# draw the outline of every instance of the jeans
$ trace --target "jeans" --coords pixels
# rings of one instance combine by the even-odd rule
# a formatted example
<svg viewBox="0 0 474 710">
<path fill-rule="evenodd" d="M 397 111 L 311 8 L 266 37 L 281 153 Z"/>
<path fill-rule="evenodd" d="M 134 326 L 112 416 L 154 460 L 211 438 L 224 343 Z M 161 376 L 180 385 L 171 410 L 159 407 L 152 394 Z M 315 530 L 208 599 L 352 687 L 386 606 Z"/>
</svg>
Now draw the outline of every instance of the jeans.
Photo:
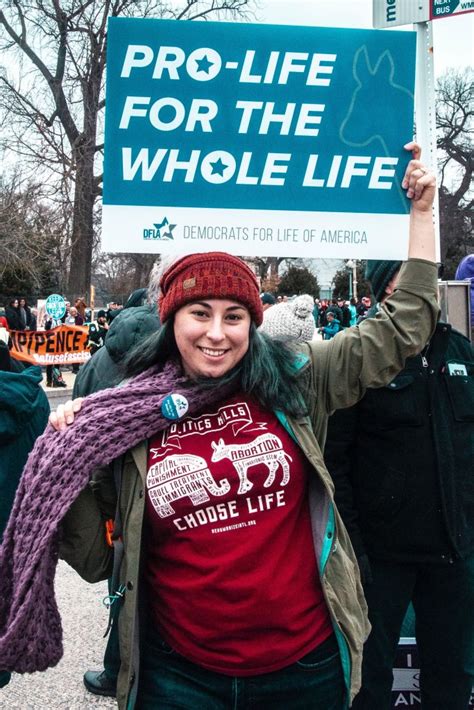
<svg viewBox="0 0 474 710">
<path fill-rule="evenodd" d="M 362 670 L 362 689 L 353 702 L 353 710 L 390 710 L 391 706 L 392 669 L 404 616 L 411 599 L 415 612 L 415 631 L 420 662 L 420 689 L 422 710 L 467 710 L 474 678 L 474 554 L 467 559 L 444 565 L 426 564 L 402 564 L 370 559 L 374 582 L 364 587 L 372 630 L 365 645 Z"/>
<path fill-rule="evenodd" d="M 333 636 L 295 663 L 278 671 L 255 676 L 237 677 L 228 676 L 205 669 L 187 660 L 168 646 L 159 636 L 151 632 L 142 645 L 139 687 L 136 710 L 153 710 L 158 707 L 162 710 L 180 709 L 185 710 L 286 710 L 343 710 L 347 708 L 346 692 L 337 643 Z"/>
</svg>

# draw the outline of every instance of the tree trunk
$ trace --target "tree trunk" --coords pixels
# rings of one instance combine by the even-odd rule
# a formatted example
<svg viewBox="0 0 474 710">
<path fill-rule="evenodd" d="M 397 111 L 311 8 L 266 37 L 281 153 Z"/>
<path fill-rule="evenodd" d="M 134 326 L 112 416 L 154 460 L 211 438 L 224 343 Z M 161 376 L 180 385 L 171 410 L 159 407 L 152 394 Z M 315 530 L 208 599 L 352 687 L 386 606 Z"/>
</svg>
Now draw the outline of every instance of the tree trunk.
<svg viewBox="0 0 474 710">
<path fill-rule="evenodd" d="M 73 215 L 71 257 L 68 284 L 68 298 L 72 298 L 83 295 L 87 296 L 90 290 L 92 253 L 94 239 L 93 222 L 94 205 L 96 197 L 93 166 L 94 146 L 79 145 L 75 149 L 76 167 Z"/>
<path fill-rule="evenodd" d="M 278 257 L 271 257 L 267 260 L 269 261 L 270 273 L 270 278 L 274 278 L 278 276 L 279 264 L 281 260 L 278 259 Z"/>
</svg>

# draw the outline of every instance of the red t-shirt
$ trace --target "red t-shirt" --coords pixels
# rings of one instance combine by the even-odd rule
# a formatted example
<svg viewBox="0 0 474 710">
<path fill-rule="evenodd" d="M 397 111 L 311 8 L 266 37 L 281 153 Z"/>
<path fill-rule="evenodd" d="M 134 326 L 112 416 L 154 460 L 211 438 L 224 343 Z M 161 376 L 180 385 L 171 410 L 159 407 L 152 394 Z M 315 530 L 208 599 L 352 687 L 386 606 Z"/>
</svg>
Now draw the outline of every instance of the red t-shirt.
<svg viewBox="0 0 474 710">
<path fill-rule="evenodd" d="M 228 675 L 255 675 L 277 670 L 293 663 L 326 639 L 333 632 L 320 584 L 312 539 L 307 492 L 307 463 L 298 446 L 273 414 L 267 411 L 246 395 L 238 395 L 229 402 L 198 418 L 188 418 L 174 424 L 150 440 L 148 462 L 145 537 L 146 550 L 144 571 L 152 620 L 163 637 L 174 649 L 190 660 L 206 668 Z"/>
</svg>

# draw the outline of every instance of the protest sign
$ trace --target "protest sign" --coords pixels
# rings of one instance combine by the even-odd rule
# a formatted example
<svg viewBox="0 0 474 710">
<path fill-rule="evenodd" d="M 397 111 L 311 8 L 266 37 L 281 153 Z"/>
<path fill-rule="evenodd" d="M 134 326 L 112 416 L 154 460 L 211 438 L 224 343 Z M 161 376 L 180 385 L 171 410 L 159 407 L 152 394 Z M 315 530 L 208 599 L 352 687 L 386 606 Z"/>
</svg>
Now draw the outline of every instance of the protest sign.
<svg viewBox="0 0 474 710">
<path fill-rule="evenodd" d="M 11 356 L 16 359 L 36 365 L 54 365 L 78 363 L 83 363 L 90 359 L 91 355 L 87 347 L 88 331 L 87 327 L 62 325 L 47 331 L 9 331 L 12 343 Z"/>
<path fill-rule="evenodd" d="M 415 33 L 265 25 L 114 18 L 109 20 L 108 44 L 102 246 L 105 251 L 154 252 L 192 252 L 220 249 L 240 255 L 269 255 L 401 259 L 407 256 L 409 203 L 400 185 L 409 156 L 401 146 L 412 138 L 415 55 Z"/>
<path fill-rule="evenodd" d="M 419 656 L 415 638 L 401 638 L 398 645 L 393 672 L 393 679 L 391 703 L 391 709 L 407 707 L 412 707 L 421 708 L 420 685 L 420 667 Z M 466 710 L 474 708 L 474 687 Z M 443 682 L 440 678 L 440 684 Z"/>
<path fill-rule="evenodd" d="M 45 309 L 46 313 L 54 319 L 61 319 L 65 315 L 66 311 L 66 302 L 63 296 L 56 294 L 52 294 L 46 299 L 45 304 Z"/>
</svg>

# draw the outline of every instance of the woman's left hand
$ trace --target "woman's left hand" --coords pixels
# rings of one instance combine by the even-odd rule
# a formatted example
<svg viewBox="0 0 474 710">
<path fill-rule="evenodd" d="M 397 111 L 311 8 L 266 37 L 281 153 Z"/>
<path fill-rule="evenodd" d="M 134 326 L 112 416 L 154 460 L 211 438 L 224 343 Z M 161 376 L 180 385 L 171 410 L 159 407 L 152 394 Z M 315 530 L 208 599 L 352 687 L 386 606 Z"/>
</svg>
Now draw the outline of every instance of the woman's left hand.
<svg viewBox="0 0 474 710">
<path fill-rule="evenodd" d="M 73 423 L 76 413 L 80 411 L 83 402 L 83 398 L 76 398 L 73 400 L 69 400 L 63 405 L 58 406 L 55 412 L 52 412 L 49 417 L 49 422 L 56 431 L 63 431 L 67 429 L 67 426 Z"/>
<path fill-rule="evenodd" d="M 421 148 L 415 141 L 405 144 L 404 148 L 412 152 L 413 159 L 408 163 L 401 187 L 407 190 L 407 197 L 412 200 L 411 207 L 412 211 L 425 212 L 431 212 L 434 200 L 436 189 L 436 177 L 434 173 L 424 166 L 420 160 L 421 154 Z"/>
</svg>

